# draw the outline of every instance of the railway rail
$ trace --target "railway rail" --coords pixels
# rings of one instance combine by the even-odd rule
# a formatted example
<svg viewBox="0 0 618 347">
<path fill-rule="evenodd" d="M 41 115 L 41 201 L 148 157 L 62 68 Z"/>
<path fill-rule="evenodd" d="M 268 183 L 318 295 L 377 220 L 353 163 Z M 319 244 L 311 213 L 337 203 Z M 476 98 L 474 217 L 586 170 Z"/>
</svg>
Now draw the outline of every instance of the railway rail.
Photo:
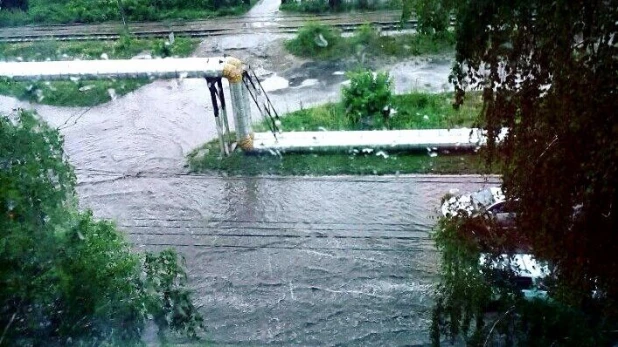
<svg viewBox="0 0 618 347">
<path fill-rule="evenodd" d="M 216 18 L 193 21 L 159 22 L 136 22 L 128 24 L 126 29 L 121 22 L 94 24 L 81 24 L 9 27 L 0 28 L 0 42 L 9 43 L 39 41 L 53 39 L 62 41 L 79 40 L 113 40 L 119 38 L 121 32 L 127 31 L 139 38 L 151 38 L 166 37 L 172 32 L 176 35 L 192 37 L 202 37 L 245 34 L 250 33 L 276 33 L 281 34 L 294 33 L 306 23 L 312 21 L 335 27 L 344 32 L 354 31 L 363 24 L 371 24 L 383 30 L 393 30 L 403 27 L 407 29 L 415 29 L 417 20 L 412 20 L 401 24 L 399 11 L 378 11 L 380 12 L 354 13 L 331 15 L 283 15 L 247 16 L 231 18 Z"/>
</svg>

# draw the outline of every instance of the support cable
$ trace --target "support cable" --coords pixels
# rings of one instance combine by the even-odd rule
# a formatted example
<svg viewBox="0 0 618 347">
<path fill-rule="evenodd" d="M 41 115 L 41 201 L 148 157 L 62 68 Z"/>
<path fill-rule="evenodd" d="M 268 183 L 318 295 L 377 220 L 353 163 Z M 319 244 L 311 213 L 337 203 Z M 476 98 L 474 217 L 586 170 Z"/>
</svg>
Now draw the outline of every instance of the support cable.
<svg viewBox="0 0 618 347">
<path fill-rule="evenodd" d="M 207 85 L 210 92 L 211 100 L 213 107 L 217 131 L 219 138 L 220 148 L 222 155 L 228 155 L 229 153 L 227 141 L 225 131 L 221 119 L 219 116 L 220 111 L 219 106 L 217 99 L 218 92 L 217 87 L 217 80 L 220 80 L 220 78 L 216 78 L 206 77 Z M 223 116 L 226 117 L 225 109 L 223 109 Z"/>
<path fill-rule="evenodd" d="M 276 140 L 277 134 L 280 130 L 278 125 L 280 118 L 267 94 L 254 71 L 249 68 L 243 74 L 243 81 L 252 98 L 263 118 L 267 119 L 267 123 Z M 266 101 L 260 102 L 257 97 L 263 95 L 264 100 Z"/>
<path fill-rule="evenodd" d="M 228 119 L 227 114 L 227 109 L 225 99 L 224 92 L 222 84 L 222 79 L 218 77 L 216 85 L 218 90 L 219 101 L 221 106 L 224 129 L 224 131 L 226 136 L 225 140 L 229 143 L 233 142 L 231 138 L 231 136 Z"/>
</svg>

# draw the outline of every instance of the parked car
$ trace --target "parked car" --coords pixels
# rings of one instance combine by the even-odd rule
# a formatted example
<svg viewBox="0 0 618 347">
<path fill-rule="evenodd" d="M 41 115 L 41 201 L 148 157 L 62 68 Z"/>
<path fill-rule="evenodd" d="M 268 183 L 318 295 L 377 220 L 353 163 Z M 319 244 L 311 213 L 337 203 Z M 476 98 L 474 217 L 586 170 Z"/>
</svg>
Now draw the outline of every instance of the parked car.
<svg viewBox="0 0 618 347">
<path fill-rule="evenodd" d="M 473 193 L 458 195 L 453 194 L 444 199 L 441 208 L 442 213 L 446 218 L 461 217 L 480 217 L 483 223 L 475 223 L 475 228 L 473 237 L 478 240 L 481 247 L 493 240 L 489 238 L 499 236 L 503 242 L 510 243 L 511 249 L 518 250 L 515 254 L 501 254 L 493 257 L 486 253 L 481 254 L 479 261 L 482 265 L 487 265 L 489 269 L 506 270 L 512 274 L 515 287 L 521 290 L 526 298 L 544 298 L 548 296 L 542 281 L 549 275 L 549 269 L 546 263 L 537 261 L 530 252 L 530 245 L 515 231 L 515 225 L 517 201 L 507 201 L 503 192 L 500 187 L 490 187 Z"/>
<path fill-rule="evenodd" d="M 441 207 L 442 214 L 446 217 L 463 216 L 471 216 L 480 214 L 490 209 L 494 210 L 501 209 L 505 202 L 505 196 L 500 187 L 491 187 L 468 194 L 458 195 L 453 195 L 445 199 Z"/>
</svg>

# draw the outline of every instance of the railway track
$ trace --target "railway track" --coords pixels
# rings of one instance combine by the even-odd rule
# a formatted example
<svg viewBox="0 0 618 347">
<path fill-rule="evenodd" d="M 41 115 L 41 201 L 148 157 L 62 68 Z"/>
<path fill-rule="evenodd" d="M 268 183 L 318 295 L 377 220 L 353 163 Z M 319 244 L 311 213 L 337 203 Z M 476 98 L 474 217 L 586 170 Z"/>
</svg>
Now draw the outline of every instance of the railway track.
<svg viewBox="0 0 618 347">
<path fill-rule="evenodd" d="M 167 37 L 172 31 L 175 35 L 194 37 L 202 37 L 245 34 L 250 33 L 294 33 L 307 22 L 312 21 L 319 22 L 339 29 L 344 32 L 354 31 L 361 25 L 368 23 L 378 27 L 383 30 L 394 30 L 401 27 L 400 11 L 380 11 L 363 13 L 314 16 L 307 15 L 249 16 L 230 18 L 217 18 L 193 21 L 167 22 L 142 22 L 130 23 L 126 29 L 136 37 L 145 38 Z M 0 42 L 8 43 L 40 41 L 51 39 L 64 41 L 77 40 L 116 40 L 124 30 L 123 24 L 119 22 L 113 23 L 60 25 L 30 26 L 0 28 Z M 417 25 L 415 19 L 403 24 L 407 28 L 413 28 Z"/>
</svg>

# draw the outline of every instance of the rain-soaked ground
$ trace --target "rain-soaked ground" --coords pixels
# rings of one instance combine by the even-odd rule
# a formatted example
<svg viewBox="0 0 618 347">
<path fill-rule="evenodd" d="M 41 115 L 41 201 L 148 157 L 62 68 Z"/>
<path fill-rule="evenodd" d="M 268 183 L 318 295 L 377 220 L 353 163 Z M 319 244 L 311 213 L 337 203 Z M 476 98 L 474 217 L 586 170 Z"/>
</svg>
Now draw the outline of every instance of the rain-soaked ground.
<svg viewBox="0 0 618 347">
<path fill-rule="evenodd" d="M 78 174 L 78 191 L 82 207 L 92 209 L 97 217 L 115 219 L 138 249 L 157 249 L 173 246 L 186 256 L 196 301 L 205 317 L 209 340 L 217 345 L 348 345 L 386 346 L 427 344 L 432 290 L 436 280 L 437 256 L 429 237 L 440 198 L 451 189 L 470 190 L 497 183 L 497 179 L 472 176 L 331 177 L 249 177 L 195 176 L 186 174 L 184 155 L 216 135 L 205 82 L 201 80 L 187 79 L 155 82 L 109 103 L 91 108 L 65 108 L 26 104 L 7 97 L 0 97 L 0 112 L 6 113 L 17 107 L 34 108 L 53 126 L 60 128 L 65 137 L 65 149 Z M 226 53 L 239 56 L 251 64 L 262 78 L 276 108 L 282 113 L 308 105 L 337 100 L 348 62 L 324 63 L 299 60 L 282 52 L 280 37 L 249 35 L 214 38 L 204 41 L 196 55 L 209 56 Z M 446 80 L 451 62 L 448 57 L 412 59 L 384 66 L 394 79 L 397 92 L 419 89 L 437 91 L 447 88 Z"/>
</svg>

